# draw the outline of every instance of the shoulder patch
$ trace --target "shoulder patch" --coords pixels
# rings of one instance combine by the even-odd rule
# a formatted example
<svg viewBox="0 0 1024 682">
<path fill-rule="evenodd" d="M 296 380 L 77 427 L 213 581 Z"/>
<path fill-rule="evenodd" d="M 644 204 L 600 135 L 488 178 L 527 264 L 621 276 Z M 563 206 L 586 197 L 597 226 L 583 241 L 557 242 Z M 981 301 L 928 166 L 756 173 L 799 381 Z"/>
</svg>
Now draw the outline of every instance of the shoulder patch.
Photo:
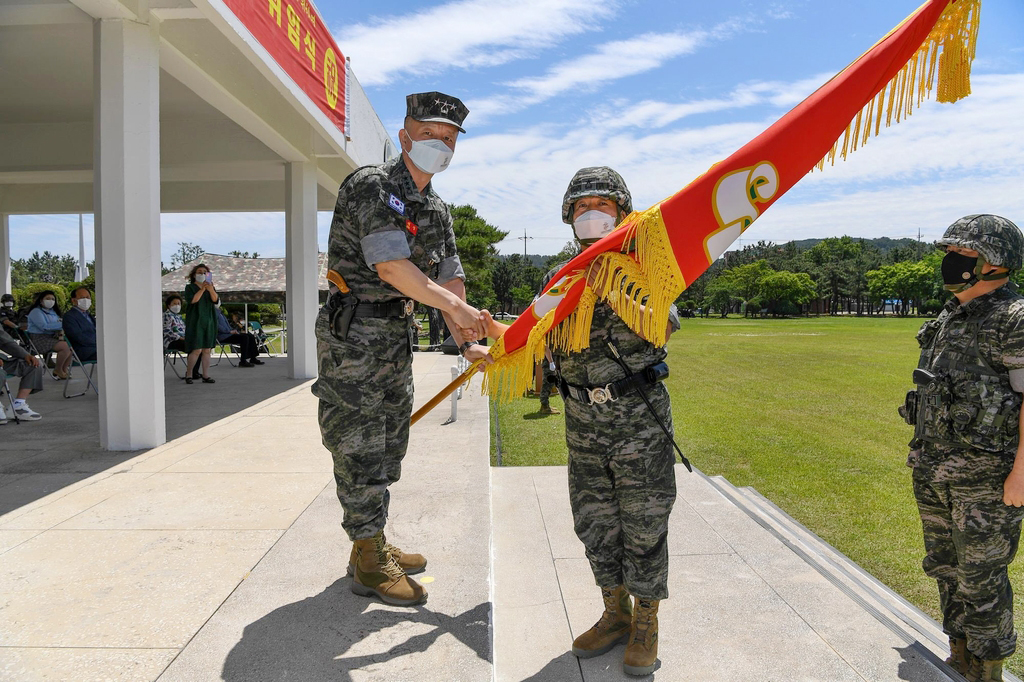
<svg viewBox="0 0 1024 682">
<path fill-rule="evenodd" d="M 396 211 L 399 215 L 404 217 L 405 213 L 405 204 L 394 194 L 389 193 L 386 202 L 389 207 Z M 382 191 L 382 197 L 384 192 Z"/>
</svg>

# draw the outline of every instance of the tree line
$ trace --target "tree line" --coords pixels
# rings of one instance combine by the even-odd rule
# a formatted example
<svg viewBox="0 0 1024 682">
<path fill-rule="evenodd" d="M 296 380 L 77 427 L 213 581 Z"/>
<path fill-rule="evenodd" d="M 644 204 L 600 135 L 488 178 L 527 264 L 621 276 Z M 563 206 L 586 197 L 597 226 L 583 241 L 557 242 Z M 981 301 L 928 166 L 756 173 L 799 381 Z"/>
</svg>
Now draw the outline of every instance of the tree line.
<svg viewBox="0 0 1024 682">
<path fill-rule="evenodd" d="M 898 315 L 935 314 L 950 295 L 942 287 L 940 268 L 942 253 L 930 245 L 910 239 L 859 239 L 847 236 L 817 240 L 792 241 L 781 245 L 764 240 L 727 253 L 684 291 L 677 303 L 684 310 L 720 314 L 739 313 L 784 316 L 804 314 L 838 314 L 875 315 L 888 312 Z M 487 222 L 472 205 L 451 206 L 458 252 L 467 276 L 467 298 L 471 305 L 502 313 L 519 313 L 534 300 L 546 273 L 579 253 L 578 244 L 571 240 L 558 254 L 547 256 L 500 255 L 496 247 L 509 233 Z M 20 289 L 31 283 L 66 284 L 74 279 L 76 258 L 46 252 L 12 262 L 13 288 Z M 171 268 L 178 267 L 203 253 L 198 245 L 182 242 L 170 261 Z M 232 252 L 240 257 L 258 257 L 258 253 Z"/>
<path fill-rule="evenodd" d="M 860 239 L 844 236 L 818 240 L 781 244 L 762 241 L 725 254 L 683 294 L 684 303 L 723 315 L 742 311 L 777 316 L 804 314 L 830 314 L 874 315 L 889 312 L 897 315 L 936 314 L 950 295 L 943 289 L 940 270 L 943 253 L 931 245 L 908 239 Z"/>
</svg>

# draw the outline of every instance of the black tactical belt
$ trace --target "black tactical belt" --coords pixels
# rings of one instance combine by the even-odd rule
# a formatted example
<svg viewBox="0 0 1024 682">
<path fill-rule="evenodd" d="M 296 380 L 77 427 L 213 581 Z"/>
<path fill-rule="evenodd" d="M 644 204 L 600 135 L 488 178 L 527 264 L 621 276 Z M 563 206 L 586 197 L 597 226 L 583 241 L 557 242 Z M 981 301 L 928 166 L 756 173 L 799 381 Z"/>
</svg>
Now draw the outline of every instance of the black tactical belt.
<svg viewBox="0 0 1024 682">
<path fill-rule="evenodd" d="M 411 299 L 398 299 L 395 300 L 377 303 L 360 303 L 355 306 L 354 317 L 393 318 L 404 318 L 412 315 L 415 304 L 415 301 Z"/>
<path fill-rule="evenodd" d="M 614 401 L 631 392 L 638 387 L 643 388 L 657 383 L 668 377 L 668 367 L 666 363 L 662 362 L 650 366 L 630 376 L 602 386 L 579 386 L 571 384 L 560 378 L 560 387 L 563 399 L 567 396 L 586 404 L 603 404 L 610 401 Z"/>
</svg>

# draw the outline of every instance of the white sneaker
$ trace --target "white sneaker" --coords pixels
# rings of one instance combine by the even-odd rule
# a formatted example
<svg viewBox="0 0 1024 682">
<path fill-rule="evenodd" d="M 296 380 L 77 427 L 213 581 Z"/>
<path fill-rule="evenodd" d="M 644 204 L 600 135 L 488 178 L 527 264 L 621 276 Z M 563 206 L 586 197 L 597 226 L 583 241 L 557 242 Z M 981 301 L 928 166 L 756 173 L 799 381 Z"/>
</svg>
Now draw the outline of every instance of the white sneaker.
<svg viewBox="0 0 1024 682">
<path fill-rule="evenodd" d="M 3 409 L 1 405 L 0 408 L 0 425 L 3 425 L 7 423 L 6 413 L 5 409 Z"/>
<path fill-rule="evenodd" d="M 35 421 L 41 419 L 41 415 L 33 411 L 26 402 L 19 407 L 15 407 L 14 414 L 20 421 Z"/>
</svg>

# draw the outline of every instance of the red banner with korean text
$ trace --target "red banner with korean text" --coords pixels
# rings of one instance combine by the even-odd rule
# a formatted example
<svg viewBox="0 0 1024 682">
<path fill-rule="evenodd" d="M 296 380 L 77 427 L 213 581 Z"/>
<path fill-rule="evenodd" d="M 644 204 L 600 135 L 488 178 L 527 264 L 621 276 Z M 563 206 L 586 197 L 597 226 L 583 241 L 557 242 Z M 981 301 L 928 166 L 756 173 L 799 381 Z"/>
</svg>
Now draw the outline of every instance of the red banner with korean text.
<svg viewBox="0 0 1024 682">
<path fill-rule="evenodd" d="M 291 78 L 319 107 L 344 135 L 348 136 L 347 117 L 347 71 L 345 59 L 313 4 L 308 0 L 224 0 L 225 3 Z"/>
</svg>

